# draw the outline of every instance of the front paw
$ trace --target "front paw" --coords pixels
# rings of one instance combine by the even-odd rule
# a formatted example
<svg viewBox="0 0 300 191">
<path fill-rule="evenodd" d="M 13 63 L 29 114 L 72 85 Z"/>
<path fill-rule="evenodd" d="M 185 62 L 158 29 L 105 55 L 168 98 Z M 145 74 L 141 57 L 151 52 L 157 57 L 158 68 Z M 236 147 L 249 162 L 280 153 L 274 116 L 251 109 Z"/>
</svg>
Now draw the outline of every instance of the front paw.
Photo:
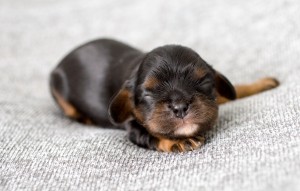
<svg viewBox="0 0 300 191">
<path fill-rule="evenodd" d="M 145 148 L 153 150 L 156 150 L 156 143 L 157 139 L 148 133 L 145 128 L 141 126 L 135 121 L 131 121 L 126 128 L 128 132 L 128 137 L 130 141 L 139 146 Z"/>
<path fill-rule="evenodd" d="M 159 139 L 158 143 L 157 144 L 157 150 L 165 152 L 182 152 L 191 151 L 199 148 L 204 144 L 205 140 L 205 138 L 200 136 L 197 137 L 189 138 L 178 140 L 163 139 Z"/>
<path fill-rule="evenodd" d="M 128 134 L 128 136 L 129 140 L 135 144 L 141 147 L 149 149 L 154 150 L 156 149 L 155 145 L 156 143 L 156 139 L 154 137 L 147 133 L 135 132 L 133 131 Z"/>
</svg>

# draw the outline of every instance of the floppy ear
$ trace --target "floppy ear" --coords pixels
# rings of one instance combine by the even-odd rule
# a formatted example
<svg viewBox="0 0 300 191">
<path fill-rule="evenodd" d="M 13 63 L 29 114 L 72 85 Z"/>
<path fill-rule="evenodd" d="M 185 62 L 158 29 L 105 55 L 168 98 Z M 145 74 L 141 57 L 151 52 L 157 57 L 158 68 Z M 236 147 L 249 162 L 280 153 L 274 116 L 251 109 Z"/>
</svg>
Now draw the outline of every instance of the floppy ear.
<svg viewBox="0 0 300 191">
<path fill-rule="evenodd" d="M 133 103 L 132 102 L 132 93 L 129 87 L 122 87 L 122 88 L 114 97 L 110 103 L 109 108 L 108 110 L 111 122 L 115 124 L 119 124 L 123 123 L 129 119 L 132 118 Z"/>
<path fill-rule="evenodd" d="M 231 83 L 225 76 L 220 73 L 216 71 L 215 75 L 216 85 L 217 91 L 221 96 L 226 98 L 232 100 L 236 99 L 236 92 L 234 87 Z"/>
</svg>

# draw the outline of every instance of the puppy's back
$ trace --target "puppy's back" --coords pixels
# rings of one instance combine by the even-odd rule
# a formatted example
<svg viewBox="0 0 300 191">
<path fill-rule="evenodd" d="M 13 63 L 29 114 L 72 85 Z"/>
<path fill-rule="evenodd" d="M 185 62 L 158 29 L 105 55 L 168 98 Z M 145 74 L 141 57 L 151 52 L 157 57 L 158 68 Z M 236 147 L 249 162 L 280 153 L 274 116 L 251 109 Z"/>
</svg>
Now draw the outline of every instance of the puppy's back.
<svg viewBox="0 0 300 191">
<path fill-rule="evenodd" d="M 114 40 L 106 39 L 99 39 L 82 45 L 67 54 L 53 71 L 50 76 L 50 87 L 52 95 L 65 114 L 69 117 L 85 123 L 89 123 L 91 122 L 103 126 L 111 126 L 107 111 L 109 103 L 113 95 L 119 90 L 126 79 L 130 76 L 132 65 L 132 59 L 142 54 L 141 52 L 123 43 Z"/>
</svg>

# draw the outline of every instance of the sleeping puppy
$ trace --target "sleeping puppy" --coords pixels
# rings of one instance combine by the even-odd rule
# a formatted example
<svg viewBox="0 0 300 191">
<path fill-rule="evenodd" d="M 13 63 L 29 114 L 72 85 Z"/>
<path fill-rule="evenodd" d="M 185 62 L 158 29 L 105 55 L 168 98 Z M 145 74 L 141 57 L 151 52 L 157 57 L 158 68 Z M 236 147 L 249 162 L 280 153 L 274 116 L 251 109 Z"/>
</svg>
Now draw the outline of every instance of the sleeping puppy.
<svg viewBox="0 0 300 191">
<path fill-rule="evenodd" d="M 189 48 L 177 45 L 168 45 L 157 48 L 147 53 L 141 51 L 120 42 L 108 39 L 99 39 L 80 46 L 66 56 L 51 73 L 50 82 L 51 93 L 65 115 L 82 123 L 98 125 L 104 127 L 116 127 L 126 129 L 130 140 L 134 143 L 145 148 L 168 152 L 180 152 L 197 149 L 204 143 L 203 134 L 215 125 L 218 115 L 218 105 L 227 101 L 252 95 L 278 86 L 278 80 L 271 78 L 265 78 L 248 85 L 233 86 L 228 79 L 205 62 L 196 52 Z"/>
</svg>

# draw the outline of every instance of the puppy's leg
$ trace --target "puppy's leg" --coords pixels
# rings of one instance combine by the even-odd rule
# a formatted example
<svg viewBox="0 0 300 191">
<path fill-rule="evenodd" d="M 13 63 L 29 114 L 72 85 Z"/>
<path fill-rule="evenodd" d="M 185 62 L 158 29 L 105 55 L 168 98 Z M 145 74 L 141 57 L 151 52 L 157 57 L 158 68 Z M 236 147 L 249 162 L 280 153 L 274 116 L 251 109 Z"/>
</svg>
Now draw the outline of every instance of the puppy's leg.
<svg viewBox="0 0 300 191">
<path fill-rule="evenodd" d="M 237 93 L 237 98 L 241 98 L 253 95 L 264 91 L 272 89 L 278 86 L 279 84 L 279 82 L 274 78 L 263 78 L 251 84 L 245 85 L 237 85 L 236 84 L 235 89 Z"/>
<path fill-rule="evenodd" d="M 87 118 L 80 114 L 76 108 L 71 104 L 64 99 L 53 87 L 51 90 L 51 91 L 54 97 L 54 98 L 60 107 L 63 111 L 64 114 L 68 117 L 72 119 L 77 120 L 77 121 L 88 125 L 92 125 L 93 124 L 91 120 Z"/>
<path fill-rule="evenodd" d="M 251 84 L 241 85 L 236 85 L 235 88 L 238 100 L 240 98 L 242 98 L 247 97 L 264 91 L 272 89 L 278 86 L 279 84 L 279 82 L 274 78 L 263 78 Z M 229 100 L 221 96 L 218 96 L 217 99 L 218 104 L 222 104 L 227 102 L 231 100 Z"/>
<path fill-rule="evenodd" d="M 165 152 L 182 152 L 194 150 L 200 147 L 204 144 L 205 140 L 205 138 L 200 136 L 196 137 L 177 140 L 172 140 L 163 138 L 159 138 L 158 142 L 157 143 L 157 150 Z"/>
<path fill-rule="evenodd" d="M 150 149 L 155 150 L 156 150 L 157 138 L 156 138 L 148 133 L 147 130 L 135 121 L 131 121 L 125 127 L 128 133 L 128 137 L 130 141 L 141 147 Z"/>
</svg>

